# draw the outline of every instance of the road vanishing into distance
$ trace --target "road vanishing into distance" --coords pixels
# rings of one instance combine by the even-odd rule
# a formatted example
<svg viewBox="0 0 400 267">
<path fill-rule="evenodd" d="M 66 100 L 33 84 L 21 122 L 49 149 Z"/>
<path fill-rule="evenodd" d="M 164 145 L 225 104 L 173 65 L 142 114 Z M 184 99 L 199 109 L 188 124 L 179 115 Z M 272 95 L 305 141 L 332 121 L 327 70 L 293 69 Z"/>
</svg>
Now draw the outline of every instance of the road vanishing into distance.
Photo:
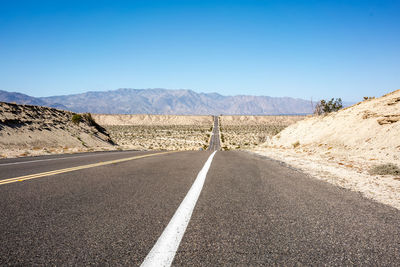
<svg viewBox="0 0 400 267">
<path fill-rule="evenodd" d="M 218 116 L 213 116 L 214 124 L 213 123 L 213 128 L 208 149 L 210 151 L 220 150 L 221 146 L 220 147 L 220 143 L 219 124 L 219 120 Z"/>
<path fill-rule="evenodd" d="M 184 152 L 148 151 L 114 151 L 0 160 L 0 265 L 91 265 L 168 266 L 217 266 L 309 265 L 361 265 L 398 266 L 400 262 L 400 211 L 365 198 L 358 193 L 342 189 L 308 176 L 277 161 L 241 151 L 188 151 Z"/>
</svg>

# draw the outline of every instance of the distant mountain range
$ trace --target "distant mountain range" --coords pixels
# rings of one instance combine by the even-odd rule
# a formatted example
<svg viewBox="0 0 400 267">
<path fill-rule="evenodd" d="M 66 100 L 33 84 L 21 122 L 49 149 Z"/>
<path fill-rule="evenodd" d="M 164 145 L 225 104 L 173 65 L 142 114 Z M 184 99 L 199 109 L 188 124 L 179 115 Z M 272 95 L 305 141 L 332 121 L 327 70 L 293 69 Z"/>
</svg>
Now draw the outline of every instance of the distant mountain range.
<svg viewBox="0 0 400 267">
<path fill-rule="evenodd" d="M 214 114 L 237 115 L 267 115 L 290 114 L 308 114 L 312 112 L 311 102 L 308 100 L 286 97 L 255 96 L 247 95 L 225 96 L 215 93 L 197 93 L 191 90 L 144 89 L 118 89 L 109 91 L 96 91 L 77 94 L 46 97 L 32 97 L 24 94 L 4 91 L 0 91 L 0 101 L 54 107 L 75 112 L 85 112 L 111 114 L 169 114 L 192 115 Z"/>
<path fill-rule="evenodd" d="M 11 92 L 0 90 L 0 101 L 4 102 L 20 104 L 24 104 L 40 106 L 45 106 L 52 107 L 60 109 L 68 110 L 68 108 L 67 107 L 57 103 L 49 103 L 44 101 L 39 98 L 34 97 L 24 94 L 15 92 Z"/>
</svg>

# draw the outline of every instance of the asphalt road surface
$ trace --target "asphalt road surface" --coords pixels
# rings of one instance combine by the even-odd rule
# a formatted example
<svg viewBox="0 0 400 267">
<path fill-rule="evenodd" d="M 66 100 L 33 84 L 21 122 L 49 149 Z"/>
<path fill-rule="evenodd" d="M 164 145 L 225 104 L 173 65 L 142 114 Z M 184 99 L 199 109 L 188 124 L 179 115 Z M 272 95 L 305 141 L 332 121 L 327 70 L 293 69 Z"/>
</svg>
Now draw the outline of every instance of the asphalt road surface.
<svg viewBox="0 0 400 267">
<path fill-rule="evenodd" d="M 106 152 L 0 160 L 0 265 L 141 265 L 149 253 L 159 241 L 172 221 L 178 217 L 180 209 L 200 177 L 206 177 L 203 184 L 197 184 L 201 190 L 177 249 L 173 254 L 173 266 L 222 266 L 303 265 L 363 265 L 398 266 L 400 261 L 400 211 L 364 198 L 360 194 L 341 189 L 303 174 L 278 162 L 244 152 L 218 151 L 210 159 L 211 151 L 194 151 L 170 153 L 125 151 L 121 152 Z M 207 161 L 211 163 L 208 170 L 204 170 Z"/>
<path fill-rule="evenodd" d="M 219 127 L 219 123 L 218 116 L 213 116 L 214 120 L 214 123 L 212 133 L 210 140 L 210 143 L 208 149 L 209 151 L 213 151 L 220 150 L 220 142 Z"/>
</svg>

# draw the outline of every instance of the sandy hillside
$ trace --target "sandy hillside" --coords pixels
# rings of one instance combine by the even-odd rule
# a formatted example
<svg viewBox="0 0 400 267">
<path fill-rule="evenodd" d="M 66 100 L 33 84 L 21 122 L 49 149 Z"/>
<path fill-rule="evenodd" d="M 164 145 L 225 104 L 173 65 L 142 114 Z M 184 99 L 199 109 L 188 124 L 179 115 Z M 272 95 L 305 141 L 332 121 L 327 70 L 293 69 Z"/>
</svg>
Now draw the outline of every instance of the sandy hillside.
<svg viewBox="0 0 400 267">
<path fill-rule="evenodd" d="M 316 147 L 320 150 L 329 149 L 333 154 L 335 150 L 342 151 L 346 151 L 351 155 L 362 157 L 367 160 L 373 159 L 384 161 L 399 161 L 400 151 L 400 90 L 379 98 L 365 101 L 343 110 L 325 116 L 313 117 L 300 122 L 285 129 L 278 135 L 273 138 L 270 144 L 278 146 L 291 147 L 294 143 L 299 142 L 301 147 L 311 148 Z"/>
<path fill-rule="evenodd" d="M 270 139 L 261 147 L 254 150 L 258 153 L 287 162 L 315 176 L 341 186 L 361 192 L 384 203 L 393 205 L 400 208 L 400 181 L 396 180 L 397 177 L 370 175 L 369 170 L 374 166 L 381 164 L 392 163 L 400 166 L 400 90 L 398 90 L 379 98 L 366 100 L 355 105 L 325 116 L 314 116 L 298 122 L 288 127 Z"/>
<path fill-rule="evenodd" d="M 167 126 L 172 125 L 210 125 L 212 122 L 212 116 L 200 116 L 178 115 L 159 115 L 137 114 L 132 115 L 112 114 L 93 114 L 93 118 L 101 125 L 107 126 L 110 125 L 144 125 L 148 126 L 157 125 L 163 125 Z"/>
<path fill-rule="evenodd" d="M 27 105 L 20 105 L 0 102 L 0 153 L 1 157 L 9 157 L 35 155 L 54 153 L 63 153 L 83 151 L 103 149 L 112 149 L 113 145 L 108 133 L 101 127 L 92 123 L 92 122 L 83 116 L 81 122 L 73 123 L 72 120 L 73 113 L 52 108 Z"/>
</svg>

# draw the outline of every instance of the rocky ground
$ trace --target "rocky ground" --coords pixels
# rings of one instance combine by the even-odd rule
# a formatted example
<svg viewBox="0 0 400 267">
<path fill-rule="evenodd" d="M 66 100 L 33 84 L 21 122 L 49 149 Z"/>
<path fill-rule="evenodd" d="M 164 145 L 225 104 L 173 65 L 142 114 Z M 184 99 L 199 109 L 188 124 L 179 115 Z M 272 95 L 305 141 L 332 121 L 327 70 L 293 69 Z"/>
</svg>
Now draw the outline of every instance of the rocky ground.
<svg viewBox="0 0 400 267">
<path fill-rule="evenodd" d="M 68 153 L 101 150 L 111 150 L 115 148 L 113 143 L 105 129 L 96 124 L 88 115 L 79 115 L 71 112 L 45 107 L 26 105 L 22 105 L 0 102 L 0 157 L 10 157 L 29 156 L 58 153 Z M 75 114 L 75 121 L 72 120 Z"/>
</svg>

